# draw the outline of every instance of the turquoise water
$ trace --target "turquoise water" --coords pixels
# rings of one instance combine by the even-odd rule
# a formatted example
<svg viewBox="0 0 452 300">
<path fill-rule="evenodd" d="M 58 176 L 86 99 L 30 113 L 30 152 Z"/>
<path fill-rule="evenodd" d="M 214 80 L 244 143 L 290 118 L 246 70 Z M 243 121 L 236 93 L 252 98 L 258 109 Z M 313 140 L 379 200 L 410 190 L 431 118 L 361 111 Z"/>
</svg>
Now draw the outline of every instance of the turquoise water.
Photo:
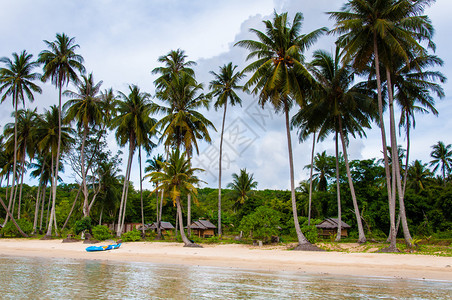
<svg viewBox="0 0 452 300">
<path fill-rule="evenodd" d="M 25 258 L 18 257 L 0 257 L 0 299 L 7 299 L 211 299 L 452 299 L 452 282 L 377 278 L 361 278 L 349 276 L 311 275 L 299 273 L 254 271 L 208 267 L 173 265 L 165 265 L 146 263 L 129 263 L 104 261 L 60 259 Z"/>
</svg>

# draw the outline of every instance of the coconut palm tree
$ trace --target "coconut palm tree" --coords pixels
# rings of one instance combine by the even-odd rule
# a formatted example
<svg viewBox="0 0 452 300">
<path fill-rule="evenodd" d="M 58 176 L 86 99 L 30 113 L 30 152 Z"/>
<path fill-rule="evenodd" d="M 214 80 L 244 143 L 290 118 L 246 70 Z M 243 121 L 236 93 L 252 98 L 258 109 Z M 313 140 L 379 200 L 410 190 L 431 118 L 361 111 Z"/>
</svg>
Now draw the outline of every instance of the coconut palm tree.
<svg viewBox="0 0 452 300">
<path fill-rule="evenodd" d="M 118 115 L 112 119 L 112 127 L 116 129 L 116 139 L 121 147 L 129 143 L 129 153 L 120 206 L 118 220 L 117 235 L 120 236 L 122 232 L 125 216 L 131 168 L 134 153 L 137 147 L 144 145 L 150 145 L 149 133 L 155 122 L 150 116 L 151 112 L 151 107 L 150 94 L 141 91 L 139 87 L 135 85 L 129 85 L 129 92 L 127 95 L 119 91 L 119 99 L 116 103 Z"/>
<path fill-rule="evenodd" d="M 36 134 L 38 142 L 38 148 L 42 154 L 50 153 L 51 157 L 50 170 L 52 194 L 56 189 L 54 185 L 57 184 L 59 178 L 55 173 L 57 169 L 58 171 L 62 170 L 62 165 L 59 159 L 60 155 L 59 150 L 65 152 L 69 149 L 73 142 L 72 134 L 74 134 L 74 130 L 69 126 L 61 122 L 59 107 L 52 105 L 49 109 L 44 111 L 43 115 L 39 118 L 36 130 Z M 52 198 L 52 207 L 48 226 L 46 236 L 51 236 L 53 225 L 56 225 L 55 212 L 55 198 Z M 55 167 L 58 161 L 58 168 Z"/>
<path fill-rule="evenodd" d="M 82 181 L 82 188 L 84 197 L 83 208 L 83 216 L 88 218 L 89 214 L 88 206 L 89 208 L 88 189 L 86 180 L 87 174 L 85 151 L 85 145 L 90 129 L 100 125 L 102 121 L 104 112 L 101 102 L 101 95 L 99 94 L 102 83 L 102 81 L 95 83 L 91 72 L 88 76 L 82 74 L 82 80 L 77 83 L 77 91 L 73 91 L 67 90 L 62 94 L 72 99 L 65 103 L 64 108 L 67 112 L 67 117 L 69 121 L 75 120 L 79 129 L 83 131 L 82 142 L 80 152 L 80 161 Z"/>
<path fill-rule="evenodd" d="M 149 165 L 144 169 L 145 173 L 158 172 L 162 171 L 163 165 L 165 161 L 162 154 L 158 154 L 158 155 L 153 157 L 152 159 L 149 159 L 145 162 Z M 161 228 L 162 211 L 163 205 L 163 197 L 164 191 L 161 191 L 161 195 L 160 204 L 159 203 L 159 197 L 158 192 L 156 192 L 156 223 L 158 227 L 157 228 L 157 239 L 162 239 Z M 159 181 L 155 181 L 154 183 L 156 187 L 157 191 L 158 190 L 159 185 Z M 148 177 L 151 175 L 149 174 L 144 177 Z"/>
<path fill-rule="evenodd" d="M 14 134 L 14 147 L 12 152 L 14 157 L 13 168 L 13 174 L 11 190 L 12 192 L 16 181 L 17 151 L 17 119 L 18 105 L 20 100 L 25 107 L 25 96 L 31 101 L 34 101 L 34 97 L 33 93 L 40 93 L 42 92 L 41 88 L 32 82 L 40 78 L 40 74 L 36 73 L 33 73 L 33 69 L 38 66 L 38 63 L 32 60 L 33 55 L 29 54 L 24 50 L 20 54 L 14 53 L 12 54 L 13 60 L 6 57 L 0 58 L 1 63 L 5 64 L 5 67 L 0 68 L 0 94 L 2 94 L 1 101 L 3 104 L 7 97 L 11 97 L 13 106 L 15 110 L 14 117 L 15 117 Z M 11 192 L 10 203 L 12 203 L 15 193 Z M 8 215 L 5 219 L 7 222 Z"/>
<path fill-rule="evenodd" d="M 5 136 L 9 136 L 9 138 L 5 145 L 10 152 L 14 151 L 14 146 L 15 144 L 17 154 L 20 159 L 20 173 L 21 179 L 19 191 L 17 219 L 21 219 L 21 205 L 23 181 L 25 169 L 26 158 L 27 154 L 31 161 L 34 156 L 37 144 L 36 143 L 36 138 L 35 131 L 37 123 L 37 116 L 36 109 L 32 110 L 25 110 L 21 109 L 16 112 L 17 116 L 17 125 L 10 123 L 6 124 L 4 130 Z M 14 211 L 14 207 L 15 197 L 14 198 L 12 211 Z M 14 138 L 15 134 L 17 134 L 18 138 Z"/>
<path fill-rule="evenodd" d="M 196 171 L 203 171 L 202 169 L 196 168 L 192 168 L 190 161 L 187 157 L 186 153 L 180 152 L 180 150 L 176 148 L 170 155 L 167 161 L 163 163 L 163 170 L 160 172 L 152 172 L 151 175 L 152 181 L 161 183 L 158 190 L 164 190 L 177 206 L 177 211 L 181 236 L 184 243 L 184 247 L 201 247 L 188 239 L 184 231 L 180 198 L 182 194 L 191 194 L 196 200 L 197 192 L 195 185 L 202 181 L 195 176 Z"/>
<path fill-rule="evenodd" d="M 409 186 L 411 186 L 416 191 L 414 192 L 418 193 L 426 188 L 425 187 L 429 180 L 431 180 L 433 176 L 433 173 L 428 169 L 427 164 L 423 164 L 420 160 L 416 160 L 409 166 L 408 171 L 408 178 Z"/>
<path fill-rule="evenodd" d="M 258 184 L 254 179 L 254 175 L 247 173 L 246 169 L 240 169 L 240 174 L 232 173 L 233 182 L 227 184 L 227 187 L 232 190 L 231 193 L 231 198 L 234 200 L 235 204 L 234 206 L 237 207 L 243 205 L 249 197 L 253 194 L 252 190 L 256 188 Z"/>
<path fill-rule="evenodd" d="M 153 111 L 164 115 L 156 124 L 152 131 L 159 130 L 162 134 L 160 140 L 164 144 L 167 151 L 171 147 L 184 150 L 189 159 L 192 157 L 194 149 L 199 155 L 198 139 L 211 143 L 211 138 L 209 132 L 209 128 L 216 130 L 212 122 L 207 119 L 199 110 L 202 108 L 209 109 L 209 98 L 202 93 L 203 85 L 195 82 L 191 76 L 183 72 L 178 76 L 174 76 L 169 82 L 165 81 L 161 89 L 157 92 L 156 97 L 168 105 L 155 105 Z M 191 194 L 188 194 L 187 217 L 189 226 L 191 223 Z M 190 229 L 188 226 L 188 235 L 190 235 Z"/>
<path fill-rule="evenodd" d="M 438 71 L 425 70 L 425 68 L 431 67 L 442 66 L 444 62 L 439 58 L 432 55 L 414 57 L 409 63 L 401 63 L 400 66 L 396 67 L 391 75 L 394 88 L 394 98 L 401 108 L 401 112 L 399 124 L 399 128 L 404 127 L 406 131 L 406 161 L 404 166 L 408 166 L 410 149 L 410 132 L 411 126 L 414 130 L 416 124 L 414 114 L 417 113 L 431 113 L 437 117 L 438 113 L 434 105 L 435 101 L 431 93 L 435 93 L 437 97 L 441 99 L 445 96 L 443 88 L 438 84 L 433 81 L 438 81 L 443 83 L 447 80 L 442 73 Z M 408 168 L 406 167 L 404 176 L 403 193 L 405 192 Z"/>
<path fill-rule="evenodd" d="M 370 122 L 375 116 L 375 107 L 372 105 L 373 101 L 373 92 L 364 85 L 360 84 L 352 86 L 354 80 L 353 71 L 349 65 L 341 63 L 340 49 L 338 47 L 334 56 L 327 52 L 322 50 L 315 51 L 313 55 L 314 60 L 311 63 L 312 67 L 311 69 L 319 84 L 316 90 L 313 91 L 313 98 L 317 100 L 307 105 L 305 113 L 307 121 L 311 123 L 310 127 L 319 128 L 319 136 L 325 136 L 331 131 L 335 132 L 336 136 L 336 161 L 337 177 L 339 176 L 338 169 L 339 166 L 338 161 L 339 155 L 337 147 L 339 137 L 341 140 L 347 175 L 351 193 L 355 214 L 357 220 L 359 235 L 358 242 L 363 243 L 366 241 L 352 179 L 349 165 L 347 152 L 348 134 L 354 135 L 365 136 L 364 128 L 370 128 Z M 341 232 L 339 228 L 337 239 L 339 241 Z M 340 209 L 340 202 L 338 197 L 338 208 Z M 340 223 L 340 211 L 339 213 L 339 225 Z M 338 195 L 339 197 L 339 184 L 338 186 Z"/>
<path fill-rule="evenodd" d="M 211 81 L 209 87 L 212 91 L 210 96 L 216 97 L 217 101 L 213 104 L 216 110 L 224 105 L 224 109 L 220 139 L 219 158 L 219 180 L 218 187 L 219 185 L 218 198 L 218 234 L 222 236 L 221 215 L 221 190 L 222 168 L 222 161 L 223 139 L 224 130 L 227 107 L 228 101 L 232 107 L 238 104 L 241 106 L 241 98 L 236 93 L 236 91 L 244 88 L 238 85 L 239 82 L 243 76 L 240 72 L 236 71 L 237 65 L 233 66 L 231 61 L 230 63 L 221 67 L 219 74 L 212 71 L 210 72 L 214 77 L 215 79 Z"/>
<path fill-rule="evenodd" d="M 52 42 L 45 40 L 43 41 L 49 49 L 40 52 L 38 62 L 42 64 L 44 72 L 41 79 L 45 82 L 50 79 L 52 83 L 58 88 L 59 94 L 59 100 L 58 111 L 59 115 L 58 136 L 58 140 L 56 152 L 55 169 L 53 173 L 52 194 L 52 209 L 51 218 L 54 217 L 55 209 L 57 181 L 60 156 L 62 145 L 61 147 L 62 113 L 62 88 L 70 82 L 78 82 L 78 76 L 77 71 L 83 74 L 85 71 L 83 64 L 84 60 L 83 57 L 75 52 L 79 45 L 75 43 L 75 39 L 68 37 L 65 33 L 61 34 L 56 34 L 56 40 Z M 46 237 L 51 236 L 52 227 L 50 225 Z"/>
<path fill-rule="evenodd" d="M 276 112 L 284 111 L 287 139 L 288 145 L 292 208 L 295 227 L 299 244 L 296 249 L 308 249 L 312 246 L 301 231 L 298 220 L 295 193 L 293 158 L 289 122 L 289 112 L 294 102 L 303 105 L 305 94 L 312 86 L 313 82 L 309 73 L 304 64 L 303 54 L 327 29 L 322 28 L 307 34 L 300 34 L 303 18 L 302 13 L 296 13 L 291 25 L 288 19 L 288 13 L 277 14 L 275 11 L 273 20 L 264 21 L 266 28 L 265 33 L 253 28 L 249 30 L 256 35 L 258 40 L 242 40 L 235 44 L 251 51 L 247 59 L 257 58 L 243 70 L 246 72 L 254 72 L 244 87 L 248 89 L 252 88 L 252 93 L 259 96 L 259 103 L 262 107 L 266 104 L 272 104 Z"/>
<path fill-rule="evenodd" d="M 389 251 L 396 251 L 395 232 L 395 191 L 391 192 L 391 177 L 387 154 L 385 150 L 387 146 L 383 117 L 382 85 L 380 71 L 380 62 L 386 69 L 388 84 L 391 147 L 395 151 L 397 144 L 395 130 L 394 114 L 392 102 L 393 96 L 392 85 L 390 81 L 391 61 L 401 58 L 408 62 L 412 54 L 425 55 L 425 50 L 419 42 L 426 41 L 430 47 L 435 48 L 431 38 L 433 34 L 433 27 L 428 17 L 421 16 L 426 6 L 434 1 L 428 0 L 415 1 L 403 0 L 348 0 L 340 12 L 329 12 L 331 18 L 336 21 L 336 25 L 332 32 L 342 34 L 338 39 L 338 43 L 344 50 L 346 60 L 352 60 L 354 69 L 361 71 L 373 60 L 377 82 L 379 122 L 382 138 L 382 144 L 384 156 L 390 216 L 390 226 L 391 230 Z M 402 213 L 404 213 L 404 208 L 400 177 L 393 174 L 396 179 L 397 188 L 399 192 L 399 200 Z M 407 239 L 410 234 L 404 230 L 406 243 L 411 246 L 411 242 Z M 396 166 L 395 171 L 399 170 L 398 165 L 398 159 L 395 159 Z"/>
<path fill-rule="evenodd" d="M 172 50 L 166 55 L 158 57 L 158 62 L 163 63 L 165 66 L 154 68 L 151 73 L 154 74 L 161 74 L 154 82 L 157 89 L 158 90 L 166 89 L 168 83 L 175 77 L 182 76 L 180 75 L 185 74 L 195 82 L 195 75 L 194 71 L 191 67 L 197 64 L 193 61 L 186 61 L 187 56 L 184 50 L 179 49 L 175 50 Z"/>
<path fill-rule="evenodd" d="M 452 169 L 452 144 L 446 145 L 442 141 L 438 141 L 437 144 L 433 145 L 432 148 L 433 149 L 430 155 L 433 159 L 430 164 L 433 168 L 433 172 L 437 172 L 440 168 L 441 169 L 443 181 L 445 185 L 446 175 L 449 175 Z"/>
</svg>

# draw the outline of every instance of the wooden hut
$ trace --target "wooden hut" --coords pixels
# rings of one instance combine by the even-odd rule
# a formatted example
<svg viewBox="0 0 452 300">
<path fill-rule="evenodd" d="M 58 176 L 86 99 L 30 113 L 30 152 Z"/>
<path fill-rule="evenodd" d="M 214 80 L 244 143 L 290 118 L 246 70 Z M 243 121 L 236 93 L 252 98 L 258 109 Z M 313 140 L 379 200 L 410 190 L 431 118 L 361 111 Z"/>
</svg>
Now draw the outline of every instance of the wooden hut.
<svg viewBox="0 0 452 300">
<path fill-rule="evenodd" d="M 193 235 L 197 235 L 199 237 L 207 238 L 215 235 L 215 230 L 217 227 L 208 220 L 199 220 L 194 222 L 190 225 L 190 228 Z"/>
<path fill-rule="evenodd" d="M 323 237 L 328 237 L 332 235 L 336 235 L 337 234 L 338 224 L 338 218 L 327 218 L 319 224 L 315 226 L 319 229 L 319 235 Z M 341 236 L 343 237 L 347 237 L 348 235 L 348 229 L 351 228 L 349 225 L 342 221 L 341 222 Z"/>
<path fill-rule="evenodd" d="M 161 221 L 160 224 L 160 228 L 162 232 L 168 231 L 169 230 L 173 230 L 174 228 L 174 226 L 169 222 Z M 150 229 L 156 231 L 157 231 L 158 225 L 158 223 L 156 222 L 153 223 L 149 225 L 150 224 L 145 225 L 149 227 L 145 228 L 146 229 Z"/>
</svg>

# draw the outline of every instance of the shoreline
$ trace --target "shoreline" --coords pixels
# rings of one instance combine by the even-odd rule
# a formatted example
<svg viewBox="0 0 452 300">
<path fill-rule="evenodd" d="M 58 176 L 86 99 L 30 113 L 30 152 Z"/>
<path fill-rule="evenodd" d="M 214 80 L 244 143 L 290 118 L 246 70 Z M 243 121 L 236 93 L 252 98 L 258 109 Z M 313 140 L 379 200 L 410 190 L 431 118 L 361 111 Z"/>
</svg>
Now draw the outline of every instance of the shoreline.
<svg viewBox="0 0 452 300">
<path fill-rule="evenodd" d="M 158 242 L 137 242 L 123 243 L 119 249 L 107 251 L 93 252 L 88 252 L 84 249 L 90 245 L 81 242 L 64 243 L 60 240 L 38 240 L 0 239 L 0 256 L 48 258 L 61 258 L 126 262 L 145 262 L 163 264 L 219 267 L 223 268 L 283 272 L 295 272 L 311 274 L 346 275 L 372 277 L 379 277 L 409 279 L 452 281 L 452 258 L 426 255 L 371 253 L 319 252 L 291 251 L 282 246 L 271 246 L 257 247 L 240 244 L 210 245 L 203 245 L 204 248 L 185 248 L 182 243 Z M 98 245 L 109 244 L 105 242 Z"/>
</svg>

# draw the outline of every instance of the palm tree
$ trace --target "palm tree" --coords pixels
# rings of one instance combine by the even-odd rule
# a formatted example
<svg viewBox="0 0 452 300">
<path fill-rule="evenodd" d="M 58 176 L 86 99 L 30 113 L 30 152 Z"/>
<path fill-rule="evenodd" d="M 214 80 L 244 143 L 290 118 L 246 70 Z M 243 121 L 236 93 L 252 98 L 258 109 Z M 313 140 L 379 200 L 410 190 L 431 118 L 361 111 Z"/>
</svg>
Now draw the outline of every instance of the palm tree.
<svg viewBox="0 0 452 300">
<path fill-rule="evenodd" d="M 438 141 L 437 144 L 433 145 L 432 148 L 433 149 L 430 155 L 433 159 L 430 163 L 430 166 L 434 167 L 432 172 L 437 172 L 438 169 L 441 169 L 442 175 L 443 180 L 445 185 L 446 175 L 449 175 L 452 169 L 452 145 L 450 144 L 446 146 L 443 141 Z"/>
<path fill-rule="evenodd" d="M 179 223 L 179 227 L 182 239 L 184 243 L 184 247 L 201 247 L 188 239 L 184 231 L 182 215 L 180 199 L 181 195 L 189 193 L 196 199 L 197 194 L 197 190 L 194 185 L 201 181 L 194 174 L 198 171 L 203 171 L 202 169 L 192 168 L 190 160 L 186 158 L 186 153 L 180 152 L 179 149 L 174 149 L 170 155 L 167 162 L 163 162 L 163 170 L 160 172 L 155 172 L 151 173 L 152 181 L 160 183 L 159 190 L 164 190 L 176 204 Z"/>
<path fill-rule="evenodd" d="M 158 155 L 153 157 L 152 159 L 149 159 L 145 162 L 149 165 L 144 169 L 145 173 L 155 172 L 159 172 L 163 169 L 163 164 L 165 161 L 163 157 L 163 155 L 159 154 Z M 163 205 L 163 198 L 164 190 L 163 192 L 162 190 L 161 195 L 160 206 L 159 203 L 159 196 L 157 191 L 156 194 L 156 215 L 157 223 L 156 221 L 157 227 L 157 239 L 162 239 L 161 228 L 162 211 Z M 159 185 L 159 181 L 155 181 L 156 190 L 158 190 Z M 151 175 L 147 175 L 144 177 L 148 177 Z"/>
<path fill-rule="evenodd" d="M 17 129 L 18 105 L 20 100 L 24 106 L 25 104 L 25 95 L 30 101 L 34 101 L 34 92 L 41 93 L 42 91 L 40 87 L 32 82 L 40 78 L 40 74 L 36 73 L 32 73 L 33 69 L 39 64 L 31 60 L 33 56 L 24 50 L 20 54 L 14 53 L 12 54 L 13 60 L 6 57 L 0 58 L 0 62 L 4 63 L 6 67 L 0 68 L 0 94 L 2 94 L 1 101 L 3 104 L 7 97 L 11 97 L 13 106 L 15 110 L 14 117 L 15 117 L 14 134 L 14 148 L 12 153 L 14 157 L 13 168 L 13 174 L 11 190 L 12 192 L 16 181 L 17 151 Z M 10 203 L 12 203 L 14 194 L 15 193 L 11 192 Z M 8 218 L 8 214 L 5 220 L 6 222 Z"/>
<path fill-rule="evenodd" d="M 60 108 L 54 105 L 47 109 L 39 119 L 36 130 L 36 134 L 38 142 L 38 148 L 42 154 L 50 153 L 51 159 L 50 173 L 52 193 L 56 192 L 56 185 L 59 177 L 54 173 L 61 170 L 62 170 L 62 165 L 59 160 L 60 154 L 60 150 L 63 152 L 67 151 L 73 142 L 72 134 L 74 133 L 74 130 L 62 123 L 60 117 Z M 56 225 L 55 212 L 55 198 L 52 198 L 52 208 L 46 236 L 51 236 L 53 224 Z M 55 166 L 58 161 L 58 168 Z"/>
<path fill-rule="evenodd" d="M 438 112 L 434 106 L 435 101 L 430 92 L 434 92 L 440 100 L 445 96 L 443 88 L 438 84 L 433 81 L 439 80 L 443 84 L 446 79 L 443 74 L 438 71 L 423 70 L 428 67 L 443 66 L 443 61 L 434 55 L 418 56 L 411 60 L 410 63 L 402 63 L 392 74 L 392 82 L 395 88 L 394 98 L 401 108 L 401 112 L 399 124 L 399 128 L 405 127 L 406 133 L 406 161 L 404 166 L 408 166 L 410 149 L 410 128 L 416 126 L 414 113 L 431 113 L 437 117 Z M 403 193 L 405 192 L 408 168 L 406 167 L 404 176 Z"/>
<path fill-rule="evenodd" d="M 72 100 L 67 101 L 64 106 L 65 111 L 67 108 L 67 117 L 69 121 L 76 120 L 78 128 L 82 129 L 83 133 L 80 155 L 80 160 L 83 193 L 84 197 L 83 208 L 83 213 L 84 217 L 89 217 L 89 210 L 88 189 L 86 180 L 87 174 L 85 154 L 85 145 L 87 137 L 91 128 L 95 127 L 102 122 L 103 114 L 104 112 L 101 105 L 101 98 L 99 94 L 102 83 L 102 81 L 95 83 L 91 72 L 88 76 L 82 74 L 82 80 L 77 83 L 77 92 L 66 90 L 63 95 L 68 96 Z"/>
<path fill-rule="evenodd" d="M 264 22 L 266 29 L 265 33 L 255 29 L 249 30 L 257 35 L 258 41 L 252 40 L 242 40 L 235 44 L 245 48 L 251 51 L 247 59 L 258 58 L 245 68 L 243 72 L 253 72 L 252 76 L 245 85 L 247 89 L 253 87 L 252 92 L 259 96 L 259 103 L 262 107 L 268 102 L 273 105 L 276 112 L 283 111 L 285 115 L 287 140 L 288 144 L 292 208 L 295 227 L 299 244 L 296 249 L 308 249 L 312 246 L 301 231 L 298 220 L 295 193 L 293 158 L 289 122 L 289 111 L 294 101 L 303 106 L 304 97 L 306 93 L 312 86 L 312 80 L 308 71 L 305 67 L 303 53 L 310 46 L 325 32 L 327 28 L 322 28 L 307 34 L 300 34 L 303 18 L 302 13 L 296 13 L 291 25 L 287 19 L 287 13 L 277 14 L 275 11 L 273 21 L 268 20 Z"/>
<path fill-rule="evenodd" d="M 416 194 L 425 189 L 425 186 L 429 180 L 431 180 L 433 176 L 433 173 L 428 169 L 427 164 L 423 164 L 421 161 L 417 160 L 416 159 L 408 169 L 408 179 L 409 185 L 415 190 Z"/>
<path fill-rule="evenodd" d="M 36 141 L 35 129 L 37 124 L 37 116 L 36 109 L 32 110 L 25 110 L 21 109 L 16 112 L 17 116 L 17 125 L 10 123 L 6 124 L 4 130 L 4 135 L 10 137 L 5 145 L 10 152 L 14 151 L 14 146 L 15 144 L 17 154 L 20 159 L 20 173 L 21 179 L 19 191 L 17 219 L 21 219 L 21 205 L 23 181 L 25 170 L 25 159 L 27 154 L 31 161 L 34 156 L 37 144 Z M 15 197 L 14 198 L 12 211 L 14 211 L 14 207 Z M 16 132 L 18 139 L 14 138 Z"/>
<path fill-rule="evenodd" d="M 149 133 L 155 122 L 150 116 L 151 101 L 150 100 L 150 94 L 140 91 L 139 87 L 135 85 L 129 85 L 129 95 L 119 92 L 120 100 L 116 101 L 117 107 L 118 115 L 112 119 L 112 127 L 116 129 L 116 139 L 121 147 L 129 142 L 129 156 L 126 170 L 119 212 L 117 232 L 118 237 L 122 233 L 125 216 L 131 168 L 134 153 L 137 146 L 150 145 Z"/>
<path fill-rule="evenodd" d="M 169 82 L 165 80 L 155 97 L 168 104 L 168 106 L 155 105 L 153 112 L 163 113 L 164 117 L 157 122 L 152 131 L 158 130 L 162 133 L 160 141 L 164 143 L 167 153 L 170 146 L 182 150 L 183 148 L 189 159 L 192 157 L 194 149 L 199 155 L 198 140 L 203 140 L 210 144 L 211 142 L 209 131 L 209 127 L 216 130 L 212 122 L 205 118 L 203 114 L 197 110 L 202 108 L 209 109 L 209 98 L 201 92 L 203 88 L 203 84 L 198 84 L 191 76 L 184 72 L 178 76 L 174 76 Z M 191 224 L 191 194 L 188 194 L 187 217 L 188 226 Z M 188 236 L 190 234 L 190 227 L 188 227 Z"/>
<path fill-rule="evenodd" d="M 313 55 L 314 59 L 311 63 L 313 73 L 319 83 L 317 89 L 313 91 L 315 101 L 306 106 L 305 113 L 307 122 L 312 124 L 308 126 L 314 128 L 319 128 L 319 136 L 325 136 L 331 131 L 335 132 L 336 136 L 336 161 L 337 177 L 339 177 L 338 148 L 338 141 L 340 136 L 342 145 L 347 175 L 351 193 L 355 214 L 357 220 L 359 235 L 358 243 L 363 243 L 366 241 L 349 166 L 347 153 L 348 133 L 355 137 L 356 133 L 361 137 L 365 135 L 364 128 L 370 128 L 370 122 L 374 117 L 374 108 L 372 104 L 372 91 L 361 84 L 351 86 L 354 80 L 353 71 L 349 65 L 341 63 L 340 49 L 338 47 L 334 56 L 327 52 L 320 50 L 315 51 Z M 339 225 L 341 220 L 340 212 L 339 183 L 337 178 L 338 190 L 338 203 Z M 337 240 L 340 240 L 341 231 L 339 227 L 338 231 Z"/>
<path fill-rule="evenodd" d="M 58 111 L 59 115 L 58 119 L 59 123 L 58 128 L 58 140 L 56 152 L 56 159 L 54 167 L 56 167 L 53 173 L 52 194 L 52 209 L 51 218 L 54 217 L 56 197 L 57 182 L 61 148 L 61 133 L 62 125 L 61 121 L 62 111 L 62 88 L 70 82 L 77 82 L 78 78 L 77 71 L 84 74 L 85 70 L 83 63 L 83 57 L 74 51 L 80 46 L 75 43 L 75 38 L 69 38 L 65 33 L 61 34 L 56 34 L 56 40 L 52 42 L 44 40 L 44 42 L 50 50 L 45 50 L 40 53 L 39 56 L 38 62 L 43 64 L 44 73 L 42 79 L 44 82 L 50 79 L 53 84 L 59 89 L 59 102 Z M 52 226 L 49 227 L 46 237 L 51 235 Z"/>
<path fill-rule="evenodd" d="M 387 251 L 396 251 L 395 230 L 395 192 L 391 192 L 391 178 L 387 154 L 385 150 L 387 146 L 383 117 L 383 111 L 382 88 L 380 72 L 380 61 L 386 69 L 388 84 L 391 147 L 395 151 L 397 144 L 395 129 L 394 114 L 392 102 L 393 97 L 392 84 L 390 80 L 391 66 L 394 59 L 403 59 L 407 61 L 415 54 L 425 55 L 425 50 L 419 42 L 427 40 L 429 47 L 435 48 L 431 38 L 433 34 L 433 28 L 428 17 L 421 16 L 426 6 L 430 4 L 431 0 L 414 1 L 404 0 L 349 0 L 343 7 L 341 12 L 329 12 L 331 18 L 336 19 L 336 26 L 332 32 L 342 34 L 338 40 L 338 44 L 344 48 L 345 60 L 353 60 L 353 67 L 359 71 L 363 70 L 373 58 L 377 82 L 379 122 L 381 131 L 387 183 L 391 233 L 390 238 L 391 243 Z M 404 207 L 400 176 L 395 176 L 397 187 L 399 191 L 399 202 L 402 213 L 404 213 Z M 409 233 L 404 230 L 405 241 L 410 247 Z M 395 159 L 395 171 L 398 172 L 398 159 Z"/>
<path fill-rule="evenodd" d="M 317 191 L 327 191 L 328 183 L 328 177 L 332 176 L 333 174 L 331 161 L 331 157 L 326 154 L 326 150 L 321 153 L 317 153 L 313 160 L 313 164 L 307 165 L 303 168 L 313 169 L 313 171 L 317 172 L 312 174 L 312 179 Z"/>
<path fill-rule="evenodd" d="M 240 169 L 240 174 L 232 173 L 233 182 L 227 184 L 227 188 L 232 189 L 231 198 L 234 200 L 235 204 L 234 206 L 237 207 L 244 204 L 249 197 L 253 195 L 254 192 L 252 190 L 256 188 L 259 182 L 254 181 L 254 175 L 247 173 L 246 169 Z"/>
<path fill-rule="evenodd" d="M 175 77 L 182 76 L 180 75 L 185 74 L 195 82 L 195 75 L 194 71 L 191 67 L 197 64 L 193 61 L 186 61 L 187 56 L 183 50 L 179 49 L 175 50 L 172 50 L 166 55 L 158 57 L 158 62 L 165 64 L 163 67 L 157 67 L 152 70 L 151 74 L 161 74 L 154 82 L 157 89 L 158 90 L 166 89 L 167 83 L 171 81 Z"/>
<path fill-rule="evenodd" d="M 243 76 L 239 71 L 235 72 L 237 65 L 233 66 L 231 61 L 230 63 L 221 67 L 219 74 L 212 71 L 210 72 L 214 77 L 215 79 L 211 81 L 209 86 L 212 91 L 211 95 L 218 98 L 214 105 L 216 111 L 219 107 L 224 106 L 222 126 L 220 138 L 219 169 L 219 180 L 218 187 L 219 185 L 218 198 L 218 234 L 222 236 L 221 215 L 221 190 L 222 168 L 222 154 L 223 138 L 226 115 L 228 100 L 232 107 L 238 104 L 241 106 L 241 98 L 236 94 L 235 90 L 243 89 L 243 87 L 238 85 L 239 81 Z"/>
</svg>

